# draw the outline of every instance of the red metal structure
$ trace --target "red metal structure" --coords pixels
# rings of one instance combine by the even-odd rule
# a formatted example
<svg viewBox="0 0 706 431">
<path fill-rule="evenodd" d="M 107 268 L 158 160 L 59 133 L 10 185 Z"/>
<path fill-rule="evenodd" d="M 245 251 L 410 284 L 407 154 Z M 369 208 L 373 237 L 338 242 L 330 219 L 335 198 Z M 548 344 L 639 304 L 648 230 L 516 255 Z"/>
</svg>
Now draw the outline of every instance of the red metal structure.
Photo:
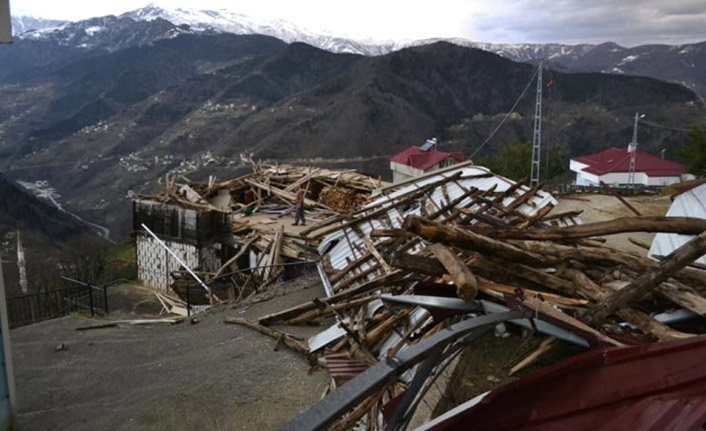
<svg viewBox="0 0 706 431">
<path fill-rule="evenodd" d="M 585 156 L 572 158 L 571 159 L 589 166 L 582 171 L 597 175 L 603 175 L 609 173 L 627 173 L 630 169 L 630 162 L 632 157 L 637 156 L 635 168 L 637 172 L 643 172 L 652 177 L 678 176 L 684 173 L 684 167 L 677 163 L 637 150 L 634 152 L 616 148 L 610 148 L 598 153 Z"/>
<path fill-rule="evenodd" d="M 489 394 L 477 405 L 424 429 L 431 431 L 471 430 L 501 430 L 546 431 L 584 430 L 677 431 L 702 430 L 706 420 L 706 335 L 684 340 L 627 347 L 594 350 L 567 360 L 497 389 Z"/>
<path fill-rule="evenodd" d="M 391 158 L 390 161 L 413 167 L 424 171 L 448 159 L 452 159 L 458 162 L 464 161 L 464 157 L 462 153 L 458 152 L 449 153 L 433 150 L 426 151 L 416 146 L 412 146 Z"/>
</svg>

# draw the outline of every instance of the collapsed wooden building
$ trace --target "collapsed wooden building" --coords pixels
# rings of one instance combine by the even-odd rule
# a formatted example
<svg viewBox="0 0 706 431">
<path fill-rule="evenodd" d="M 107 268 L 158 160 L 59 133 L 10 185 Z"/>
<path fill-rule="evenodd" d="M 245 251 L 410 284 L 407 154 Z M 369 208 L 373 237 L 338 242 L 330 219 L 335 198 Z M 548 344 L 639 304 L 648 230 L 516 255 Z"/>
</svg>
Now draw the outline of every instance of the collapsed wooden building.
<svg viewBox="0 0 706 431">
<path fill-rule="evenodd" d="M 335 170 L 278 165 L 253 164 L 251 173 L 230 180 L 218 182 L 211 177 L 208 182 L 196 182 L 184 177 L 167 176 L 161 186 L 161 193 L 147 196 L 140 196 L 133 201 L 133 231 L 136 237 L 138 278 L 142 284 L 167 293 L 177 280 L 193 280 L 187 274 L 184 278 L 184 265 L 209 279 L 248 268 L 261 267 L 286 262 L 317 261 L 319 255 L 298 236 L 299 229 L 291 225 L 291 216 L 298 186 L 304 191 L 308 217 L 313 221 L 338 215 L 343 211 L 356 210 L 368 201 L 372 191 L 387 184 L 377 179 L 348 170 Z M 243 288 L 226 280 L 224 290 Z M 261 285 L 267 280 L 251 280 L 251 285 Z M 149 234 L 144 226 L 154 233 L 159 239 Z M 232 290 L 226 297 L 233 297 Z"/>
<path fill-rule="evenodd" d="M 391 186 L 371 179 L 354 182 L 361 204 L 335 212 L 332 205 L 317 203 L 314 193 L 307 204 L 316 210 L 317 222 L 296 232 L 265 228 L 269 225 L 242 217 L 232 219 L 231 256 L 222 258 L 228 269 L 252 268 L 281 259 L 310 259 L 318 261 L 325 296 L 251 321 L 236 317 L 226 318 L 227 323 L 244 325 L 273 337 L 273 341 L 305 356 L 313 368 L 324 368 L 333 376 L 328 396 L 283 427 L 288 430 L 404 429 L 438 371 L 474 339 L 501 323 L 510 323 L 546 337 L 538 349 L 510 367 L 513 374 L 563 342 L 589 349 L 624 348 L 631 345 L 689 339 L 703 332 L 706 313 L 706 271 L 691 262 L 706 253 L 706 220 L 682 217 L 634 217 L 581 225 L 580 211 L 554 213 L 557 200 L 537 187 L 530 188 L 490 173 L 488 169 L 465 163 Z M 659 261 L 606 246 L 603 236 L 628 232 L 666 232 L 692 236 L 692 240 Z M 309 173 L 283 174 L 275 166 L 273 171 L 293 182 L 269 181 L 277 200 L 270 218 L 283 214 L 291 204 L 290 185 L 307 181 Z M 326 325 L 320 333 L 308 339 L 298 338 L 279 325 Z M 243 179 L 229 191 L 231 196 L 245 183 L 265 192 L 267 182 L 261 178 L 250 182 Z M 194 189 L 205 200 L 224 187 L 214 183 Z M 248 208 L 245 203 L 236 202 L 230 216 Z M 235 256 L 251 249 L 248 261 L 236 262 Z M 695 392 L 679 395 L 688 403 Z M 223 263 L 213 274 L 224 271 Z"/>
</svg>

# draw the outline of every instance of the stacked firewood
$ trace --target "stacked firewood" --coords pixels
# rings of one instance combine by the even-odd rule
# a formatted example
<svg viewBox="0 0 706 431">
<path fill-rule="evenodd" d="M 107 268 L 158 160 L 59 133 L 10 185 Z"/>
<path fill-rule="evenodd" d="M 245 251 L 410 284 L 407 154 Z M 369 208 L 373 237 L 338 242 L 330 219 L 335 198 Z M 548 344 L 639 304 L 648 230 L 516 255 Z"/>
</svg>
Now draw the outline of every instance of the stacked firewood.
<svg viewBox="0 0 706 431">
<path fill-rule="evenodd" d="M 363 207 L 368 201 L 368 196 L 359 192 L 358 190 L 344 188 L 342 187 L 327 186 L 323 188 L 319 196 L 319 202 L 328 207 L 340 212 L 349 212 L 357 210 Z"/>
</svg>

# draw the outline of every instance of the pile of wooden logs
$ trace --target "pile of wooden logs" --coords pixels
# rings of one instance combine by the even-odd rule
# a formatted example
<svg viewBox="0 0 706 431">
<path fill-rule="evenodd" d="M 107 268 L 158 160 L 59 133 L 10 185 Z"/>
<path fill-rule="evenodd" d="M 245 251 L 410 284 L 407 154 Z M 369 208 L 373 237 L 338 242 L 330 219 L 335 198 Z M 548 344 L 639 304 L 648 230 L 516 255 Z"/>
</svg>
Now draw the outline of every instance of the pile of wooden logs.
<svg viewBox="0 0 706 431">
<path fill-rule="evenodd" d="M 692 263 L 706 252 L 706 220 L 686 218 L 634 217 L 589 224 L 577 224 L 579 212 L 553 213 L 555 200 L 537 187 L 532 188 L 497 177 L 485 169 L 474 167 L 451 171 L 402 186 L 390 186 L 351 171 L 256 165 L 250 175 L 220 183 L 176 185 L 174 179 L 167 179 L 167 197 L 192 208 L 213 206 L 219 190 L 229 190 L 234 221 L 233 256 L 217 271 L 205 276 L 215 278 L 253 267 L 269 268 L 262 273 L 247 271 L 231 279 L 240 291 L 233 299 L 242 298 L 245 289 L 262 290 L 280 274 L 269 267 L 285 261 L 322 260 L 326 274 L 321 276 L 328 295 L 251 321 L 228 317 L 225 322 L 247 326 L 274 338 L 276 348 L 283 346 L 305 355 L 313 367 L 327 368 L 334 378 L 331 389 L 372 364 L 430 336 L 471 313 L 484 313 L 488 304 L 505 309 L 521 308 L 532 311 L 537 318 L 578 336 L 591 346 L 614 346 L 686 338 L 703 331 L 706 313 L 706 271 Z M 694 236 L 691 241 L 660 261 L 607 246 L 604 236 L 634 232 L 665 232 Z M 381 406 L 401 392 L 407 381 L 386 385 L 342 418 L 333 429 L 348 429 L 362 420 L 368 429 L 377 429 Z M 297 186 L 305 191 L 307 207 L 317 210 L 318 221 L 304 230 L 291 230 L 277 220 L 293 205 Z M 331 326 L 307 341 L 271 326 L 278 324 Z M 513 373 L 560 343 L 551 333 L 540 349 L 513 367 Z M 667 314 L 676 309 L 689 317 L 676 326 L 655 314 Z M 240 215 L 252 204 L 269 213 L 264 217 Z M 323 256 L 318 256 L 317 247 L 327 245 Z M 373 189 L 379 191 L 377 200 L 371 199 Z M 243 191 L 250 193 L 248 200 L 243 200 Z"/>
<path fill-rule="evenodd" d="M 538 317 L 582 336 L 593 347 L 615 346 L 686 338 L 703 331 L 706 312 L 706 272 L 689 266 L 706 252 L 706 220 L 686 218 L 634 217 L 581 225 L 564 222 L 576 218 L 578 213 L 551 214 L 551 205 L 528 214 L 518 211 L 539 189 L 524 190 L 517 185 L 501 192 L 468 189 L 467 196 L 475 197 L 466 207 L 448 209 L 439 205 L 437 210 L 425 216 L 407 215 L 400 227 L 384 222 L 390 228 L 374 230 L 366 240 L 368 251 L 362 250 L 341 270 L 329 269 L 329 279 L 334 288 L 334 294 L 262 317 L 257 321 L 226 319 L 230 323 L 247 325 L 275 338 L 278 345 L 284 345 L 306 356 L 313 365 L 327 368 L 336 377 L 358 372 L 361 363 L 369 365 L 439 331 L 452 320 L 463 318 L 470 310 L 480 313 L 479 300 L 496 303 L 509 308 L 526 308 Z M 631 232 L 663 232 L 694 235 L 691 241 L 660 261 L 606 246 L 604 236 Z M 332 337 L 325 349 L 315 349 L 306 341 L 269 327 L 274 324 L 332 324 L 338 325 L 340 337 Z M 394 384 L 386 387 L 345 416 L 336 427 L 342 429 L 362 420 L 371 429 L 383 404 L 401 390 Z M 410 296 L 409 305 L 389 301 L 388 293 L 399 299 L 409 295 L 455 296 L 465 305 L 439 312 L 421 313 L 426 307 Z M 655 318 L 654 314 L 675 309 L 688 310 L 694 318 L 676 328 Z M 330 234 L 338 229 L 356 229 L 354 218 L 318 225 L 318 229 Z M 521 368 L 560 342 L 550 336 L 540 348 L 517 366 Z M 420 199 L 430 191 L 420 188 L 415 199 Z M 371 221 L 360 212 L 360 223 Z"/>
</svg>

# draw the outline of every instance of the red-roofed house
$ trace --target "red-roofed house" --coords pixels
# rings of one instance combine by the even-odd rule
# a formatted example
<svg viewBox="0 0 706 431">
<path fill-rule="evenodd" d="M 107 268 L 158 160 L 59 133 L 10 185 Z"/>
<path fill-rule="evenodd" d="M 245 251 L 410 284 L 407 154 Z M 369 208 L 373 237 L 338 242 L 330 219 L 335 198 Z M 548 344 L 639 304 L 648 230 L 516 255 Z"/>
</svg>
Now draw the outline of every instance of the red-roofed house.
<svg viewBox="0 0 706 431">
<path fill-rule="evenodd" d="M 615 148 L 609 148 L 599 153 L 586 156 L 571 158 L 569 168 L 577 174 L 576 185 L 597 185 L 601 182 L 612 185 L 629 185 L 629 177 L 630 155 L 629 151 Z M 658 187 L 678 183 L 684 180 L 693 179 L 693 175 L 685 174 L 683 165 L 637 150 L 636 154 L 635 175 L 635 184 Z"/>
<path fill-rule="evenodd" d="M 393 173 L 393 182 L 397 183 L 419 175 L 455 164 L 464 161 L 464 157 L 462 153 L 458 152 L 447 153 L 431 149 L 429 143 L 432 142 L 435 148 L 436 141 L 428 141 L 423 148 L 413 146 L 390 158 L 390 167 Z"/>
</svg>

